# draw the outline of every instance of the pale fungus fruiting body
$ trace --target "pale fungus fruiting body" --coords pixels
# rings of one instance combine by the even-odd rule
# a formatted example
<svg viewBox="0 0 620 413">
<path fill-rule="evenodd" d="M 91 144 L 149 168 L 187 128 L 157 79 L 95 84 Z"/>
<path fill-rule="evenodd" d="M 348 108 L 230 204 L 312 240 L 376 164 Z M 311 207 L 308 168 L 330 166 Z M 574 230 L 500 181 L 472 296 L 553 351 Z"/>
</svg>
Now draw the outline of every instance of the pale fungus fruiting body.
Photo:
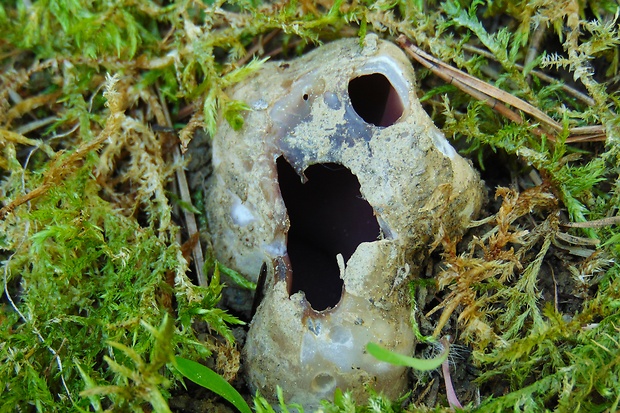
<svg viewBox="0 0 620 413">
<path fill-rule="evenodd" d="M 247 114 L 243 130 L 235 131 L 223 122 L 213 140 L 213 174 L 209 182 L 207 200 L 208 219 L 218 260 L 256 279 L 266 263 L 265 294 L 253 318 L 243 352 L 249 385 L 273 402 L 279 385 L 288 401 L 315 407 L 322 398 L 331 398 L 337 387 L 351 391 L 359 399 L 364 397 L 366 385 L 395 398 L 407 388 L 406 369 L 379 362 L 364 351 L 370 340 L 402 354 L 412 354 L 415 339 L 410 324 L 410 308 L 407 280 L 415 275 L 428 253 L 429 245 L 441 231 L 451 236 L 461 233 L 483 203 L 483 185 L 470 163 L 458 155 L 422 108 L 414 90 L 414 73 L 410 63 L 398 47 L 369 34 L 361 48 L 358 39 L 339 40 L 321 47 L 293 61 L 266 63 L 259 72 L 229 92 L 232 98 L 246 101 L 253 110 Z"/>
</svg>

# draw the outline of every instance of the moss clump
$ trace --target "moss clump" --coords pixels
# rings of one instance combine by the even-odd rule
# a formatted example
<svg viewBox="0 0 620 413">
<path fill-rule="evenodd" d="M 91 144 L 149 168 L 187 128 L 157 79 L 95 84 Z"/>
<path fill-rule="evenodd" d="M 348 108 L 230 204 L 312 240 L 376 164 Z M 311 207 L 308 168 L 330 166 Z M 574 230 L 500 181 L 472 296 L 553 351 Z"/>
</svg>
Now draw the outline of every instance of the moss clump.
<svg viewBox="0 0 620 413">
<path fill-rule="evenodd" d="M 520 123 L 511 121 L 420 67 L 418 72 L 422 99 L 435 121 L 463 152 L 475 160 L 491 186 L 501 185 L 468 245 L 438 236 L 435 247 L 444 249 L 433 278 L 416 281 L 417 327 L 424 335 L 458 332 L 457 341 L 471 345 L 481 405 L 468 396 L 469 410 L 616 410 L 618 403 L 618 323 L 620 234 L 617 229 L 620 188 L 618 98 L 618 4 L 614 1 L 420 1 L 336 2 L 178 1 L 41 0 L 4 2 L 0 7 L 0 215 L 0 259 L 4 290 L 0 310 L 0 411 L 29 410 L 50 411 L 121 409 L 166 411 L 170 389 L 179 388 L 178 376 L 168 362 L 173 354 L 193 359 L 235 352 L 229 324 L 239 322 L 218 306 L 222 288 L 217 271 L 199 288 L 190 278 L 203 263 L 190 261 L 189 251 L 198 237 L 183 231 L 190 226 L 181 213 L 193 210 L 184 197 L 172 196 L 186 161 L 177 148 L 186 146 L 198 128 L 213 134 L 220 116 L 241 129 L 246 105 L 229 99 L 225 89 L 258 68 L 265 54 L 292 56 L 314 43 L 374 31 L 388 38 L 403 35 L 441 60 L 530 103 L 553 118 L 559 127 L 550 127 L 522 113 Z M 325 411 L 394 411 L 438 408 L 443 399 L 426 405 L 416 394 L 433 393 L 430 378 L 421 377 L 411 405 L 372 396 L 366 406 L 359 406 L 345 393 L 325 405 Z M 239 363 L 232 356 L 219 372 L 233 378 Z M 197 334 L 198 322 L 206 322 L 208 332 Z M 429 292 L 441 300 L 439 306 L 424 297 Z M 258 397 L 258 411 L 271 409 Z"/>
<path fill-rule="evenodd" d="M 69 173 L 62 173 L 53 160 L 32 171 L 15 171 L 3 181 L 7 199 L 18 199 L 20 193 L 31 193 L 43 187 L 46 191 L 8 214 L 0 224 L 3 250 L 8 252 L 3 263 L 4 300 L 0 327 L 1 347 L 0 381 L 4 395 L 0 410 L 7 411 L 32 406 L 41 411 L 60 411 L 71 408 L 88 409 L 88 405 L 120 408 L 125 405 L 136 409 L 161 392 L 158 400 L 161 405 L 168 384 L 157 368 L 131 363 L 134 358 L 163 353 L 150 358 L 150 362 L 162 366 L 174 352 L 195 358 L 209 356 L 212 346 L 198 341 L 192 327 L 192 321 L 201 318 L 207 320 L 215 333 L 231 338 L 226 322 L 238 321 L 216 308 L 221 290 L 218 279 L 214 277 L 207 289 L 193 286 L 187 277 L 188 263 L 175 239 L 177 228 L 171 225 L 163 226 L 162 222 L 170 221 L 170 208 L 151 208 L 149 216 L 142 223 L 102 196 L 105 192 L 97 179 L 100 156 L 87 152 L 77 165 L 68 161 L 80 148 L 54 157 Z M 159 325 L 169 314 L 178 314 L 178 325 L 171 323 L 165 341 L 148 332 L 142 325 Z M 108 385 L 107 397 L 100 401 L 83 389 Z M 62 181 L 53 177 L 53 173 L 65 175 Z M 10 164 L 19 165 L 18 159 L 8 158 Z M 46 181 L 54 181 L 54 185 L 44 186 Z"/>
</svg>

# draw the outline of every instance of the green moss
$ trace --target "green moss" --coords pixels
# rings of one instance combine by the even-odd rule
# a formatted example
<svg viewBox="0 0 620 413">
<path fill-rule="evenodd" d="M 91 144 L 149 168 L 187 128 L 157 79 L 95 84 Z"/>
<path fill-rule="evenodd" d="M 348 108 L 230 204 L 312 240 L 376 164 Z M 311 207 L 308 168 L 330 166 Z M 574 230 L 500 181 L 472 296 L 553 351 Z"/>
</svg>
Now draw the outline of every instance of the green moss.
<svg viewBox="0 0 620 413">
<path fill-rule="evenodd" d="M 240 322 L 217 306 L 223 289 L 217 265 L 206 286 L 196 287 L 188 277 L 191 267 L 177 237 L 181 232 L 167 190 L 185 161 L 170 155 L 176 139 L 153 129 L 175 126 L 184 145 L 199 127 L 214 135 L 220 118 L 241 129 L 247 104 L 231 100 L 225 90 L 261 67 L 261 59 L 238 60 L 267 34 L 275 36 L 264 47 L 292 57 L 308 45 L 375 31 L 386 37 L 403 35 L 445 62 L 525 100 L 554 118 L 564 130 L 555 131 L 522 113 L 523 123 L 514 123 L 418 66 L 420 97 L 444 132 L 491 177 L 493 160 L 511 158 L 510 174 L 523 185 L 519 194 L 500 191 L 503 205 L 491 204 L 485 221 L 494 227 L 466 248 L 444 239 L 442 265 L 453 269 L 436 274 L 437 289 L 419 281 L 417 292 L 430 289 L 450 312 L 439 320 L 427 315 L 430 308 L 418 308 L 416 331 L 422 337 L 451 320 L 461 326 L 459 339 L 471 343 L 481 390 L 500 382 L 506 390 L 503 396 L 485 392 L 479 411 L 616 410 L 618 405 L 618 330 L 620 234 L 615 220 L 620 204 L 620 131 L 617 90 L 619 36 L 616 0 L 540 2 L 479 0 L 471 1 L 286 2 L 206 1 L 45 0 L 4 2 L 0 6 L 0 196 L 6 208 L 0 224 L 0 254 L 4 291 L 0 311 L 0 411 L 28 410 L 49 411 L 121 409 L 166 411 L 170 390 L 180 385 L 179 378 L 163 367 L 173 354 L 192 359 L 207 358 L 219 342 L 233 342 L 229 325 Z M 326 411 L 403 411 L 399 403 L 372 394 L 367 404 L 356 404 L 347 393 L 339 393 L 334 403 L 325 403 Z M 549 303 L 549 273 L 569 274 L 563 294 L 578 302 L 569 310 Z M 575 127 L 598 125 L 604 140 L 576 141 Z M 198 322 L 206 322 L 211 332 L 200 339 L 194 328 Z M 604 220 L 581 228 L 562 227 L 562 223 Z M 542 186 L 528 192 L 531 172 L 542 180 Z M 411 405 L 406 409 L 441 410 L 440 406 Z M 262 398 L 255 399 L 258 411 L 271 411 Z M 593 249 L 597 240 L 597 253 L 586 260 L 581 257 Z"/>
<path fill-rule="evenodd" d="M 127 352 L 113 350 L 109 343 L 130 347 L 135 354 L 148 359 L 148 354 L 157 350 L 155 338 L 141 327 L 142 323 L 157 325 L 172 310 L 172 294 L 178 294 L 179 324 L 171 337 L 175 351 L 190 357 L 205 356 L 211 352 L 206 345 L 198 343 L 191 327 L 192 320 L 199 316 L 209 321 L 213 330 L 231 338 L 225 322 L 236 322 L 234 318 L 215 308 L 221 288 L 215 277 L 207 290 L 179 283 L 171 285 L 166 282 L 171 276 L 182 278 L 187 271 L 187 263 L 181 257 L 179 245 L 170 241 L 176 231 L 161 234 L 152 226 L 141 226 L 134 218 L 125 216 L 100 197 L 100 188 L 93 176 L 93 167 L 99 159 L 92 155 L 88 161 L 65 181 L 34 202 L 29 209 L 21 208 L 4 222 L 3 229 L 7 237 L 3 248 L 14 250 L 4 263 L 5 280 L 15 309 L 6 303 L 2 309 L 0 367 L 1 384 L 7 396 L 2 398 L 2 410 L 10 411 L 18 405 L 25 409 L 28 405 L 39 404 L 38 410 L 55 411 L 75 405 L 87 408 L 87 399 L 78 396 L 85 386 L 80 375 L 88 376 L 93 383 L 127 384 L 126 373 L 107 368 L 110 363 L 127 364 Z M 102 360 L 103 356 L 110 357 L 107 363 Z M 143 402 L 150 399 L 145 393 Z M 62 359 L 62 370 L 57 362 Z"/>
</svg>

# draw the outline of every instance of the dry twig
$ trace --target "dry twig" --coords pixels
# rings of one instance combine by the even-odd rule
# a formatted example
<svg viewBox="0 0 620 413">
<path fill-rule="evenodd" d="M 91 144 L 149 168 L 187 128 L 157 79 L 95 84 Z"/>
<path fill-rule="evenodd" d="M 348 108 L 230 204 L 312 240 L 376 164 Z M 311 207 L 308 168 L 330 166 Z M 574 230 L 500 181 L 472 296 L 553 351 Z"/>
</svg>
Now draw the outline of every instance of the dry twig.
<svg viewBox="0 0 620 413">
<path fill-rule="evenodd" d="M 519 114 L 511 109 L 507 105 L 512 106 L 534 117 L 552 131 L 546 136 L 555 142 L 557 134 L 563 132 L 563 127 L 557 122 L 539 109 L 507 92 L 478 79 L 447 64 L 425 52 L 410 42 L 405 36 L 401 35 L 397 40 L 398 44 L 404 49 L 407 54 L 448 83 L 452 84 L 473 97 L 485 103 L 505 117 L 520 125 L 524 121 Z M 605 141 L 606 139 L 602 125 L 573 128 L 569 130 L 571 136 L 567 138 L 565 142 Z M 534 128 L 532 132 L 540 136 L 546 132 L 538 128 Z"/>
</svg>

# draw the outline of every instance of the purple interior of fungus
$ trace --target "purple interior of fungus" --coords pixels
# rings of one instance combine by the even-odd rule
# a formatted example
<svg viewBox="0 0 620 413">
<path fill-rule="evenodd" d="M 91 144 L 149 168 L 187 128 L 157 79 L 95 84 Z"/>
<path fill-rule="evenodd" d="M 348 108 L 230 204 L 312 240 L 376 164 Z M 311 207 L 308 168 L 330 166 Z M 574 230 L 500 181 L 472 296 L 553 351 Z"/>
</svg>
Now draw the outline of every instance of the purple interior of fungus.
<svg viewBox="0 0 620 413">
<path fill-rule="evenodd" d="M 287 251 L 291 265 L 292 275 L 289 285 L 290 295 L 302 290 L 312 308 L 318 312 L 337 305 L 341 298 L 343 285 L 336 257 L 339 252 L 346 263 L 360 243 L 376 241 L 380 233 L 379 226 L 371 205 L 361 197 L 359 180 L 349 169 L 339 164 L 329 163 L 312 165 L 304 171 L 307 181 L 302 184 L 301 178 L 283 157 L 278 157 L 277 162 L 278 179 L 281 193 L 287 209 L 290 225 L 287 237 Z"/>
</svg>

